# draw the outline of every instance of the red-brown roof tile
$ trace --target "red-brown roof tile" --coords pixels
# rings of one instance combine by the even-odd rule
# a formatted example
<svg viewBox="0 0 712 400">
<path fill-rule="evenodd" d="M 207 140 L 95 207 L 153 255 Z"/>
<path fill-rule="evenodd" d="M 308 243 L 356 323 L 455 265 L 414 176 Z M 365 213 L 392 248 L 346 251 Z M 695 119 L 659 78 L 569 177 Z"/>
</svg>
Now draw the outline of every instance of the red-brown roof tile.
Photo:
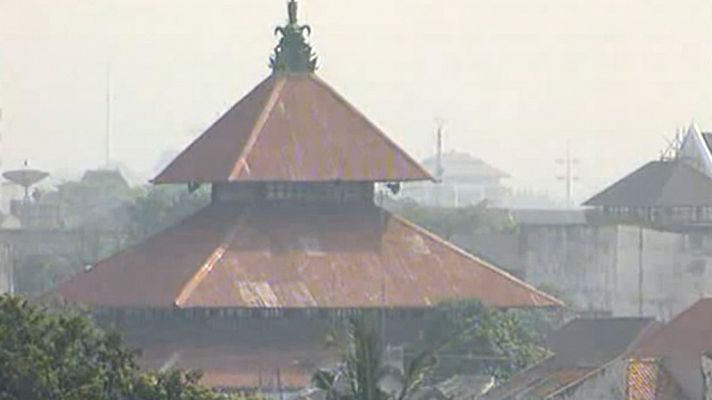
<svg viewBox="0 0 712 400">
<path fill-rule="evenodd" d="M 559 301 L 402 219 L 374 206 L 344 207 L 255 206 L 241 209 L 234 205 L 212 205 L 194 216 L 140 244 L 99 263 L 89 271 L 81 273 L 59 287 L 56 295 L 69 301 L 109 307 L 155 307 L 334 308 L 369 307 L 429 307 L 446 300 L 477 299 L 488 305 L 499 307 L 560 306 Z"/>
<path fill-rule="evenodd" d="M 408 181 L 433 179 L 427 172 L 333 89 L 313 74 L 297 75 L 272 74 L 229 110 L 201 136 L 185 150 L 154 179 L 155 183 L 217 182 L 240 181 Z"/>
<path fill-rule="evenodd" d="M 712 350 L 712 298 L 703 298 L 689 308 L 678 315 L 652 335 L 640 343 L 635 352 L 635 356 L 643 358 L 659 358 L 684 353 L 699 357 L 704 352 Z"/>
<path fill-rule="evenodd" d="M 632 356 L 640 359 L 651 358 L 664 360 L 667 369 L 671 376 L 679 383 L 686 395 L 690 398 L 701 398 L 703 384 L 700 372 L 700 362 L 702 354 L 712 350 L 712 298 L 703 298 L 671 320 L 671 321 L 643 340 L 634 352 Z"/>
</svg>

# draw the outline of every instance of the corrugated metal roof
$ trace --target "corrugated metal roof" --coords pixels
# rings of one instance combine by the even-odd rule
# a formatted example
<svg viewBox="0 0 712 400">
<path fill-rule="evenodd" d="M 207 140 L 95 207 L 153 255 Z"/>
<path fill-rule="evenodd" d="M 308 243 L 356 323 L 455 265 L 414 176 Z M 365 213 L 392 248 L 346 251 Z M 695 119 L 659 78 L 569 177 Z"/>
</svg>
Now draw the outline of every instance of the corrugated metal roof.
<svg viewBox="0 0 712 400">
<path fill-rule="evenodd" d="M 293 75 L 273 74 L 261 83 L 227 112 L 185 150 L 154 179 L 154 183 L 216 182 L 239 181 L 408 181 L 433 179 L 430 175 L 371 122 L 327 84 L 313 74 Z"/>
<path fill-rule="evenodd" d="M 638 207 L 708 206 L 712 204 L 712 180 L 702 173 L 682 161 L 652 161 L 610 186 L 584 203 L 590 206 Z"/>
<path fill-rule="evenodd" d="M 596 368 L 575 367 L 571 368 L 565 368 L 559 369 L 549 375 L 533 389 L 532 393 L 537 398 L 543 399 L 576 382 L 585 377 L 595 370 Z"/>
<path fill-rule="evenodd" d="M 319 366 L 328 365 L 338 360 L 338 355 L 318 348 L 257 348 L 250 351 L 243 349 L 236 350 L 228 346 L 196 346 L 171 344 L 161 347 L 156 345 L 143 348 L 140 361 L 142 368 L 159 369 L 170 357 L 175 357 L 175 368 L 190 370 L 199 370 L 204 373 L 200 384 L 218 388 L 259 388 L 277 390 L 280 383 L 283 388 L 302 388 L 308 386 L 315 371 L 314 365 Z M 299 360 L 307 360 L 306 365 L 299 364 Z"/>
<path fill-rule="evenodd" d="M 156 370 L 166 366 L 186 370 L 201 370 L 204 374 L 201 382 L 212 387 L 278 389 L 277 375 L 284 388 L 299 388 L 307 385 L 316 369 L 330 366 L 339 361 L 341 353 L 338 349 L 325 346 L 324 341 L 325 334 L 334 330 L 328 322 L 316 320 L 268 319 L 243 319 L 235 317 L 215 316 L 207 317 L 203 315 L 200 319 L 194 320 L 183 318 L 157 319 L 121 326 L 121 331 L 128 345 L 141 350 L 139 361 L 141 367 Z"/>
<path fill-rule="evenodd" d="M 533 307 L 562 305 L 559 301 L 402 219 L 373 206 L 259 206 L 240 208 L 235 205 L 212 205 L 185 221 L 135 246 L 99 263 L 89 271 L 80 273 L 57 289 L 57 295 L 70 301 L 113 307 L 148 306 L 162 307 L 327 308 L 375 307 L 429 307 L 446 300 L 476 299 L 495 307 Z"/>
</svg>

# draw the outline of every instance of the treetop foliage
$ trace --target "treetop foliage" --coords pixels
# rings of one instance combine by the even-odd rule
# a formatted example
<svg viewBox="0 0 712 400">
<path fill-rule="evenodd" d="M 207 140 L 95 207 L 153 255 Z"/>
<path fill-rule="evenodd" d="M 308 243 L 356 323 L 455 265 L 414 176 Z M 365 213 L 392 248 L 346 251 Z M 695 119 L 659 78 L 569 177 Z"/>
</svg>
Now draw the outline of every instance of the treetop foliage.
<svg viewBox="0 0 712 400">
<path fill-rule="evenodd" d="M 0 297 L 0 400 L 216 400 L 229 398 L 199 385 L 200 373 L 174 370 L 163 372 L 141 372 L 135 361 L 137 353 L 124 345 L 119 335 L 111 332 L 105 332 L 95 326 L 89 318 L 75 311 L 54 311 L 34 305 L 21 298 L 4 295 Z"/>
</svg>

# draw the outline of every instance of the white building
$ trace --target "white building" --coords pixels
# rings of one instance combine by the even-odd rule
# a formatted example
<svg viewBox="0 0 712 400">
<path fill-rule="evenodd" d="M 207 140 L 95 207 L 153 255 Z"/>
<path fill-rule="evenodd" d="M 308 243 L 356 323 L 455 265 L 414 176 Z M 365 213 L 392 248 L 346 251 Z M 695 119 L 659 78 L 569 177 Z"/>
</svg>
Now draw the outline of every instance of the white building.
<svg viewBox="0 0 712 400">
<path fill-rule="evenodd" d="M 485 200 L 494 204 L 498 204 L 507 192 L 501 181 L 510 175 L 469 154 L 452 151 L 442 155 L 440 163 L 435 155 L 422 161 L 423 166 L 434 176 L 441 180 L 435 184 L 430 182 L 407 184 L 403 189 L 403 196 L 411 198 L 424 205 L 446 207 L 461 207 L 475 205 Z"/>
</svg>

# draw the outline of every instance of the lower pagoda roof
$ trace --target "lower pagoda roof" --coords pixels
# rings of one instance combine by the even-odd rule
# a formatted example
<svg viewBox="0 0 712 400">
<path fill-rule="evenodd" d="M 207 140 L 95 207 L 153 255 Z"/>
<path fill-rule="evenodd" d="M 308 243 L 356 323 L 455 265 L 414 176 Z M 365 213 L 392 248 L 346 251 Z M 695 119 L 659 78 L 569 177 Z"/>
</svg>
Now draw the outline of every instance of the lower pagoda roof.
<svg viewBox="0 0 712 400">
<path fill-rule="evenodd" d="M 246 308 L 251 309 L 292 308 L 372 308 L 379 307 L 426 308 L 448 300 L 477 299 L 488 305 L 498 307 L 545 307 L 562 305 L 559 301 L 399 217 L 372 205 L 346 206 L 320 206 L 278 205 L 240 206 L 216 203 L 172 227 L 99 263 L 62 284 L 53 295 L 65 301 L 110 308 Z"/>
</svg>

